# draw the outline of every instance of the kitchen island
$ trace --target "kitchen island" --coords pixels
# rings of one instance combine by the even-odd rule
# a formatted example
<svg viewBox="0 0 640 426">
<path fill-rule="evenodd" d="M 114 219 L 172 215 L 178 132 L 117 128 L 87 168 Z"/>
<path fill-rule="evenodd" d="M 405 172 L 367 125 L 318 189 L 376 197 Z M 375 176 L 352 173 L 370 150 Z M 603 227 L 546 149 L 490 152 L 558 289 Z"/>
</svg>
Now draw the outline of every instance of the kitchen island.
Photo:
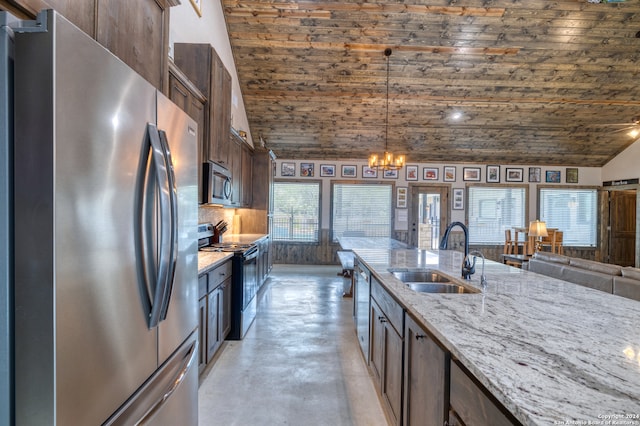
<svg viewBox="0 0 640 426">
<path fill-rule="evenodd" d="M 518 421 L 527 425 L 572 424 L 605 424 L 640 424 L 640 306 L 638 302 L 490 261 L 486 261 L 485 272 L 488 282 L 486 291 L 475 294 L 426 294 L 413 291 L 390 273 L 389 269 L 435 269 L 459 280 L 463 254 L 452 251 L 357 249 L 353 251 L 380 283 L 416 323 L 429 332 L 450 355 L 459 364 Z M 479 289 L 482 259 L 478 258 L 476 273 L 467 283 Z"/>
</svg>

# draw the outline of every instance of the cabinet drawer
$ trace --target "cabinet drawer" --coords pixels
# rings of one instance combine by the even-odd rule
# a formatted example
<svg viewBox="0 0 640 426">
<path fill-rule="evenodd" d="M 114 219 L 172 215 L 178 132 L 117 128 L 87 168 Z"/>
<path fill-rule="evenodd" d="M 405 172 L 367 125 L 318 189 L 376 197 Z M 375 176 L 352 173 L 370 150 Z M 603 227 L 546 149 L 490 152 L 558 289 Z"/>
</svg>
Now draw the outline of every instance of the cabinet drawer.
<svg viewBox="0 0 640 426">
<path fill-rule="evenodd" d="M 206 273 L 201 275 L 198 278 L 198 297 L 199 299 L 203 297 L 203 296 L 207 294 L 208 287 L 207 282 L 208 284 L 208 274 Z"/>
<path fill-rule="evenodd" d="M 211 291 L 217 287 L 227 278 L 231 277 L 232 273 L 232 261 L 228 261 L 223 264 L 217 267 L 208 273 L 209 278 L 208 283 L 208 291 Z"/>
<path fill-rule="evenodd" d="M 511 421 L 498 405 L 491 400 L 485 393 L 460 367 L 456 362 L 452 361 L 450 372 L 450 405 L 460 419 L 467 425 L 480 424 L 503 426 L 519 424 L 517 421 Z"/>
<path fill-rule="evenodd" d="M 381 285 L 372 275 L 371 277 L 371 296 L 378 304 L 382 311 L 401 338 L 404 338 L 404 313 L 403 309 Z"/>
</svg>

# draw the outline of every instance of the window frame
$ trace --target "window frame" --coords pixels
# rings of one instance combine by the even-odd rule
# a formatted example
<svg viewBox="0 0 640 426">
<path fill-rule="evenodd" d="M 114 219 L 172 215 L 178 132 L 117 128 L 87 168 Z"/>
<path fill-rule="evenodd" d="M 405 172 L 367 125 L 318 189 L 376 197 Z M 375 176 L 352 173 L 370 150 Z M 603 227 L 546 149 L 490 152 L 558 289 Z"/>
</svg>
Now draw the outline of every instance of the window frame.
<svg viewBox="0 0 640 426">
<path fill-rule="evenodd" d="M 308 241 L 276 239 L 273 233 L 271 238 L 274 243 L 285 244 L 315 245 L 319 245 L 322 240 L 322 221 L 323 199 L 323 179 L 285 179 L 279 178 L 274 180 L 273 214 L 275 216 L 276 212 L 275 195 L 275 184 L 317 184 L 319 189 L 318 200 L 318 228 L 317 239 L 314 241 L 308 240 Z"/>
<path fill-rule="evenodd" d="M 395 182 L 376 181 L 346 180 L 337 179 L 330 181 L 330 195 L 329 216 L 330 224 L 329 222 L 330 234 L 330 243 L 339 243 L 335 235 L 334 226 L 334 189 L 336 184 L 341 185 L 354 185 L 365 186 L 379 185 L 388 186 L 391 188 L 389 201 L 390 211 L 389 238 L 393 238 L 395 218 L 395 211 L 394 206 L 396 185 Z"/>
<path fill-rule="evenodd" d="M 529 223 L 529 219 L 530 191 L 529 193 L 530 185 L 525 183 L 521 184 L 513 184 L 507 185 L 495 183 L 467 183 L 465 186 L 465 220 L 470 232 L 471 226 L 469 215 L 471 210 L 470 197 L 470 188 L 491 188 L 507 190 L 512 189 L 524 189 L 524 205 L 523 209 L 524 213 L 524 220 L 523 227 L 528 227 Z M 469 241 L 469 245 L 480 246 L 491 246 L 502 245 L 504 240 L 504 235 L 503 235 L 500 243 L 490 242 L 473 242 Z M 509 229 L 513 229 L 513 225 L 512 227 Z"/>
<path fill-rule="evenodd" d="M 594 191 L 595 197 L 595 224 L 594 222 L 595 230 L 595 241 L 593 246 L 589 245 L 578 245 L 568 244 L 566 238 L 563 238 L 563 247 L 570 247 L 580 249 L 597 249 L 600 244 L 600 222 L 601 218 L 599 213 L 600 211 L 600 204 L 601 200 L 599 194 L 600 188 L 596 186 L 563 185 L 537 185 L 536 192 L 536 200 L 537 216 L 540 220 L 544 220 L 541 216 L 541 190 L 563 190 L 568 191 L 572 190 L 581 191 L 587 190 Z M 563 231 L 565 230 L 559 229 L 559 230 Z"/>
</svg>

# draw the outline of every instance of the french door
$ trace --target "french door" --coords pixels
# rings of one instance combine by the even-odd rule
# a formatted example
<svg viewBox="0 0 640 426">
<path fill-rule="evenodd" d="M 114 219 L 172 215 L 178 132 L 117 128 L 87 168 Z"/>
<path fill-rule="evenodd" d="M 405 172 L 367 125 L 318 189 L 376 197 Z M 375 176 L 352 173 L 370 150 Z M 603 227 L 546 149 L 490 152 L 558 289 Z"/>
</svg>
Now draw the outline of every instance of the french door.
<svg viewBox="0 0 640 426">
<path fill-rule="evenodd" d="M 437 249 L 439 244 L 441 233 L 448 222 L 448 200 L 450 187 L 441 185 L 416 184 L 410 186 L 411 198 L 409 237 L 410 244 L 418 248 L 425 249 Z"/>
</svg>

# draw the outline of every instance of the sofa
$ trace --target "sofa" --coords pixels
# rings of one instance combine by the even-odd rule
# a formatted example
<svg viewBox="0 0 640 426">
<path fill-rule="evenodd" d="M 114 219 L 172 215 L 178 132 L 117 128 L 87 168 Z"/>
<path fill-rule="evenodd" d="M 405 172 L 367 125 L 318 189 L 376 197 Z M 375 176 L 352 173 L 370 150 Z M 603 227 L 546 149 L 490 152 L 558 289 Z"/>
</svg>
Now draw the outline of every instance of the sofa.
<svg viewBox="0 0 640 426">
<path fill-rule="evenodd" d="M 631 267 L 624 267 L 585 259 L 575 258 L 548 252 L 536 252 L 528 263 L 528 271 L 538 273 L 620 296 L 640 301 L 640 269 Z"/>
</svg>

